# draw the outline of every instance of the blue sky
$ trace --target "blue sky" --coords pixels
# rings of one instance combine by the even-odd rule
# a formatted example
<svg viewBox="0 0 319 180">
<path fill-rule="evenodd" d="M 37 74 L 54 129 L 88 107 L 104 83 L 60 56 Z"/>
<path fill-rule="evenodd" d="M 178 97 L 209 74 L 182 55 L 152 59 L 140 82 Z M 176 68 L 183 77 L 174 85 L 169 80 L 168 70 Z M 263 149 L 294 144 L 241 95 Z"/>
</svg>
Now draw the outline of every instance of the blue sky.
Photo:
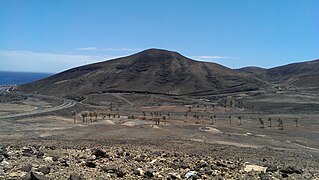
<svg viewBox="0 0 319 180">
<path fill-rule="evenodd" d="M 238 68 L 246 66 L 257 66 L 267 68 L 290 63 L 315 59 L 319 58 L 319 0 L 219 0 L 118 0 L 114 1 L 98 0 L 89 0 L 85 1 L 77 0 L 0 0 L 0 70 L 13 71 L 48 72 L 59 72 L 72 67 L 131 54 L 149 48 L 159 48 L 177 51 L 193 59 L 220 63 L 231 68 Z"/>
</svg>

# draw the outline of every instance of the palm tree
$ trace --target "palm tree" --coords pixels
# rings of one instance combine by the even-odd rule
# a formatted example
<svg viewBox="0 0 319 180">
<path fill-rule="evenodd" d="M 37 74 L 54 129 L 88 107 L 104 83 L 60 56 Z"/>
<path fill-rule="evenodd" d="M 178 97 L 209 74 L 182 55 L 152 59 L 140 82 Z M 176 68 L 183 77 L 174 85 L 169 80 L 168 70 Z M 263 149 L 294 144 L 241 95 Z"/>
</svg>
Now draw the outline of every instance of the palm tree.
<svg viewBox="0 0 319 180">
<path fill-rule="evenodd" d="M 216 117 L 218 116 L 214 115 L 213 117 L 215 120 L 215 125 L 216 123 Z"/>
<path fill-rule="evenodd" d="M 83 124 L 85 122 L 88 115 L 86 111 L 85 113 L 82 113 L 81 116 L 83 118 L 82 120 Z"/>
<path fill-rule="evenodd" d="M 264 120 L 263 122 L 262 118 L 259 118 L 260 128 L 264 128 Z"/>
<path fill-rule="evenodd" d="M 74 125 L 76 122 L 76 112 L 74 111 L 72 111 L 72 115 L 74 120 Z"/>
<path fill-rule="evenodd" d="M 96 112 L 93 112 L 93 116 L 95 117 L 95 121 L 97 121 L 98 115 Z"/>
<path fill-rule="evenodd" d="M 241 118 L 242 120 L 241 116 L 238 117 L 239 123 L 240 126 L 241 124 Z"/>
<path fill-rule="evenodd" d="M 91 112 L 90 111 L 88 115 L 90 118 L 91 123 L 92 121 L 93 113 Z"/>
<path fill-rule="evenodd" d="M 283 130 L 283 122 L 279 117 L 278 122 L 278 124 L 279 130 Z"/>
<path fill-rule="evenodd" d="M 267 127 L 272 127 L 272 121 L 271 117 L 268 118 L 269 126 Z"/>
<path fill-rule="evenodd" d="M 295 122 L 295 126 L 298 127 L 298 119 L 296 117 Z"/>
</svg>

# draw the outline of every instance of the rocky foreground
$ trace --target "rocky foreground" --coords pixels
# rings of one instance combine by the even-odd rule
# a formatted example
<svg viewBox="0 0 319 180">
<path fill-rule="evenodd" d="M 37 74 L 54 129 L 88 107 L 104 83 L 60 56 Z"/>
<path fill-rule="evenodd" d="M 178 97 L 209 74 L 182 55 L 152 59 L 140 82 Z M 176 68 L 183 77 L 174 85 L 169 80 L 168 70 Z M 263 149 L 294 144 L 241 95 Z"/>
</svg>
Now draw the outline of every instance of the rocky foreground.
<svg viewBox="0 0 319 180">
<path fill-rule="evenodd" d="M 88 144 L 87 146 L 62 143 L 55 143 L 58 145 L 42 145 L 38 145 L 34 143 L 18 143 L 16 144 L 4 144 L 0 146 L 0 179 L 37 179 L 41 180 L 48 179 L 69 179 L 73 180 L 86 179 L 264 179 L 281 179 L 285 178 L 294 179 L 319 179 L 318 169 L 316 169 L 316 161 L 312 162 L 308 168 L 305 164 L 296 165 L 284 160 L 279 160 L 275 162 L 277 157 L 271 160 L 254 161 L 248 162 L 237 157 L 231 148 L 226 147 L 228 151 L 225 151 L 225 147 L 218 147 L 212 150 L 208 149 L 206 151 L 214 151 L 234 158 L 227 158 L 202 151 L 197 152 L 198 143 L 193 146 L 177 146 L 170 148 L 163 144 L 165 148 L 159 145 L 123 144 L 104 145 Z M 185 149 L 176 149 L 176 147 L 180 147 Z M 185 148 L 193 148 L 188 151 Z"/>
</svg>

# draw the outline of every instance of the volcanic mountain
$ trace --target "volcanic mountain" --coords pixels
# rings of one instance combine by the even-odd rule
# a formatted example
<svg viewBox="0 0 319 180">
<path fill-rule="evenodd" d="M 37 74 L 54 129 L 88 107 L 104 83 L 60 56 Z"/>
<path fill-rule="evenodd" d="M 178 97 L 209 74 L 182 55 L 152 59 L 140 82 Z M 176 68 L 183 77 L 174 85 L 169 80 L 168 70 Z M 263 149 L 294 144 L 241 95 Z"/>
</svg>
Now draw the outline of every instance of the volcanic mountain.
<svg viewBox="0 0 319 180">
<path fill-rule="evenodd" d="M 263 80 L 271 83 L 279 85 L 283 87 L 296 87 L 303 88 L 312 87 L 319 88 L 319 59 L 317 60 L 309 61 L 290 64 L 273 68 L 267 69 L 260 68 L 256 67 L 248 67 L 240 69 L 237 71 L 250 74 Z"/>
<path fill-rule="evenodd" d="M 52 95 L 65 96 L 95 93 L 116 92 L 141 92 L 177 95 L 196 95 L 211 94 L 225 92 L 235 92 L 253 90 L 265 87 L 265 84 L 260 80 L 249 74 L 236 71 L 214 63 L 195 61 L 183 56 L 179 53 L 165 50 L 153 49 L 149 49 L 130 56 L 120 58 L 74 68 L 47 78 L 20 86 L 19 89 L 25 92 Z"/>
</svg>

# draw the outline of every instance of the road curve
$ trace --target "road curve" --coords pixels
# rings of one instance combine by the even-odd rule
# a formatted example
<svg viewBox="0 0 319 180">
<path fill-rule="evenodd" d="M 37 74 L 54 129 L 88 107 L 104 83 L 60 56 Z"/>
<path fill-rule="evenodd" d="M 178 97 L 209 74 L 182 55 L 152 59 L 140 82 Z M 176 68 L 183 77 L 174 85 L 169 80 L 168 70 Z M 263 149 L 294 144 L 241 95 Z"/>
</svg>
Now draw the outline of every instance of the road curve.
<svg viewBox="0 0 319 180">
<path fill-rule="evenodd" d="M 52 107 L 43 109 L 38 109 L 33 111 L 20 113 L 15 114 L 11 114 L 2 116 L 0 116 L 0 119 L 2 119 L 16 118 L 33 115 L 36 115 L 44 113 L 56 111 L 72 107 L 76 104 L 76 102 L 72 100 L 50 96 L 42 95 L 32 95 L 28 94 L 27 96 L 37 97 L 42 98 L 54 100 L 58 100 L 63 101 L 63 103 L 57 106 Z M 9 88 L 0 87 L 0 91 L 5 92 L 9 92 Z"/>
</svg>

